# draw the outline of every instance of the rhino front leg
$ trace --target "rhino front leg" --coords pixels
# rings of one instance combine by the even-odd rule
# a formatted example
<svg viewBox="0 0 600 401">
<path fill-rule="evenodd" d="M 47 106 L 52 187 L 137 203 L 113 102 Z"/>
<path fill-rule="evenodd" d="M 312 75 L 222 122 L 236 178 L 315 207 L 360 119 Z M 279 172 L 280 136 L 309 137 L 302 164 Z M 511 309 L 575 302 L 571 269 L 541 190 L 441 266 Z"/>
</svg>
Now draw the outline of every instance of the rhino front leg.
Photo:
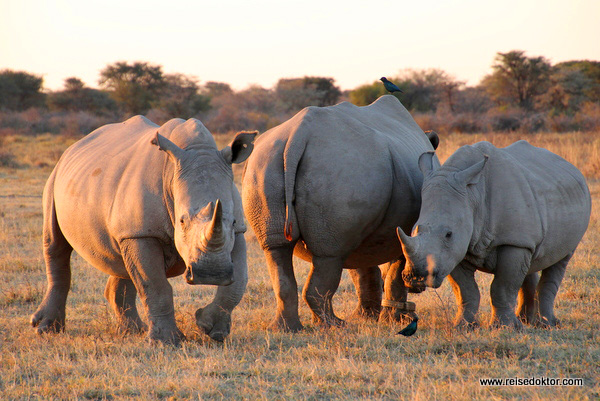
<svg viewBox="0 0 600 401">
<path fill-rule="evenodd" d="M 538 282 L 538 273 L 531 273 L 526 276 L 519 291 L 518 298 L 517 315 L 522 322 L 529 324 L 533 324 L 536 322 L 538 313 L 538 302 L 536 296 L 536 289 Z"/>
<path fill-rule="evenodd" d="M 531 261 L 531 252 L 526 249 L 509 246 L 503 246 L 498 249 L 497 254 L 497 262 L 490 290 L 492 309 L 491 327 L 498 327 L 506 326 L 521 330 L 522 324 L 515 314 L 515 310 L 518 292 L 529 270 Z"/>
<path fill-rule="evenodd" d="M 156 340 L 166 344 L 178 345 L 184 337 L 177 327 L 175 320 L 172 289 L 167 279 L 163 251 L 160 243 L 156 238 L 122 239 L 120 246 L 125 266 L 143 303 L 147 309 L 150 323 L 148 336 L 150 340 Z"/>
<path fill-rule="evenodd" d="M 147 330 L 147 326 L 141 319 L 138 313 L 136 305 L 136 299 L 137 291 L 132 281 L 114 276 L 110 276 L 106 285 L 104 295 L 114 311 L 116 316 L 119 331 L 124 332 L 128 332 L 139 333 Z"/>
<path fill-rule="evenodd" d="M 313 256 L 311 269 L 303 291 L 303 298 L 309 306 L 313 315 L 313 323 L 320 324 L 326 326 L 342 326 L 346 323 L 334 314 L 332 304 L 332 299 L 339 285 L 343 269 L 343 263 L 341 259 L 337 257 L 323 257 Z"/>
<path fill-rule="evenodd" d="M 379 318 L 382 321 L 395 321 L 402 322 L 406 320 L 410 321 L 417 316 L 415 312 L 407 310 L 406 302 L 408 294 L 408 290 L 401 276 L 405 266 L 405 258 L 400 259 L 384 265 L 383 270 L 385 274 L 384 283 L 384 303 L 391 304 L 398 302 L 404 303 L 404 309 L 391 306 L 382 306 Z"/>
<path fill-rule="evenodd" d="M 573 254 L 572 252 L 559 262 L 543 270 L 538 285 L 537 290 L 539 305 L 540 320 L 535 324 L 546 328 L 560 326 L 560 321 L 554 316 L 554 301 L 559 288 L 562 282 L 567 265 Z"/>
<path fill-rule="evenodd" d="M 455 296 L 458 309 L 455 317 L 454 326 L 460 329 L 464 328 L 469 330 L 478 326 L 477 315 L 480 303 L 480 292 L 474 276 L 475 270 L 460 264 L 449 274 L 449 281 L 452 287 Z"/>
<path fill-rule="evenodd" d="M 382 286 L 381 271 L 378 266 L 347 270 L 354 284 L 358 300 L 357 306 L 352 313 L 353 317 L 376 319 L 380 313 L 382 293 Z"/>
<path fill-rule="evenodd" d="M 273 287 L 275 293 L 277 306 L 276 315 L 271 325 L 272 329 L 282 329 L 286 331 L 296 332 L 303 329 L 298 313 L 298 290 L 292 263 L 293 250 L 295 244 L 290 244 L 285 246 L 270 248 L 265 248 L 264 251 Z"/>
<path fill-rule="evenodd" d="M 196 311 L 196 323 L 211 338 L 216 341 L 222 342 L 229 334 L 231 329 L 231 314 L 234 308 L 239 304 L 246 289 L 248 278 L 246 251 L 246 244 L 243 233 L 237 233 L 234 248 L 232 252 L 232 258 L 234 265 L 234 282 L 228 286 L 219 286 L 212 302 L 204 308 L 201 308 Z"/>
</svg>

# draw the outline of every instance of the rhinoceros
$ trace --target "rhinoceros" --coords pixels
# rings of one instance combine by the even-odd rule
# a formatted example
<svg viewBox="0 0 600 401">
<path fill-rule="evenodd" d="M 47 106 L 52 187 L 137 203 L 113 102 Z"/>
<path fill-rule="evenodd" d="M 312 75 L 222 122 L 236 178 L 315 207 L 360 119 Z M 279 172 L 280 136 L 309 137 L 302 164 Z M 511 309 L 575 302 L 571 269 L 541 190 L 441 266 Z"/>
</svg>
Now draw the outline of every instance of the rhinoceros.
<svg viewBox="0 0 600 401">
<path fill-rule="evenodd" d="M 491 327 L 506 326 L 517 329 L 523 328 L 521 321 L 544 327 L 557 326 L 559 321 L 554 314 L 554 300 L 564 275 L 566 267 L 588 226 L 591 210 L 591 197 L 585 180 L 578 169 L 559 156 L 544 149 L 535 147 L 524 141 L 519 141 L 505 148 L 497 148 L 487 141 L 460 147 L 440 168 L 436 168 L 432 153 L 424 153 L 418 161 L 425 177 L 422 190 L 422 204 L 419 218 L 410 237 L 399 227 L 398 233 L 407 261 L 403 275 L 407 286 L 427 286 L 438 288 L 448 273 L 456 297 L 458 308 L 455 324 L 467 328 L 477 325 L 476 315 L 479 307 L 480 295 L 474 276 L 476 269 L 494 275 L 490 290 L 492 309 Z"/>
<path fill-rule="evenodd" d="M 327 326 L 344 324 L 332 310 L 332 298 L 338 287 L 344 267 L 348 268 L 360 301 L 354 313 L 375 318 L 383 312 L 396 319 L 412 314 L 414 305 L 406 303 L 407 292 L 402 280 L 403 256 L 395 234 L 396 225 L 411 228 L 418 216 L 422 178 L 418 165 L 418 156 L 438 145 L 439 139 L 434 132 L 425 134 L 395 97 L 387 95 L 368 106 L 360 107 L 344 102 L 334 106 L 305 108 L 289 120 L 257 137 L 254 153 L 248 159 L 243 179 L 242 196 L 246 216 L 265 255 L 277 302 L 277 312 L 271 327 L 297 332 L 303 328 L 299 319 L 297 286 L 292 263 L 292 254 L 313 263 L 302 296 L 312 310 L 313 322 Z M 377 265 L 396 260 L 384 266 L 384 281 L 385 299 L 382 300 L 382 273 Z"/>
<path fill-rule="evenodd" d="M 247 282 L 246 247 L 243 234 L 245 230 L 241 198 L 233 182 L 232 163 L 242 163 L 252 151 L 255 133 L 239 132 L 230 145 L 219 151 L 210 133 L 199 120 L 172 119 L 160 127 L 142 116 L 135 116 L 124 122 L 101 127 L 74 144 L 64 152 L 48 180 L 43 193 L 43 247 L 48 283 L 44 299 L 30 320 L 39 333 L 65 330 L 65 305 L 70 285 L 70 257 L 73 249 L 93 266 L 110 276 L 104 294 L 115 312 L 120 329 L 127 331 L 141 331 L 149 329 L 148 338 L 165 343 L 178 344 L 183 337 L 176 325 L 172 289 L 167 278 L 183 274 L 188 284 L 209 284 L 218 286 L 212 303 L 196 312 L 196 323 L 212 338 L 221 342 L 230 331 L 230 313 L 242 298 Z M 140 320 L 135 303 L 137 292 L 148 311 L 149 328 Z"/>
</svg>

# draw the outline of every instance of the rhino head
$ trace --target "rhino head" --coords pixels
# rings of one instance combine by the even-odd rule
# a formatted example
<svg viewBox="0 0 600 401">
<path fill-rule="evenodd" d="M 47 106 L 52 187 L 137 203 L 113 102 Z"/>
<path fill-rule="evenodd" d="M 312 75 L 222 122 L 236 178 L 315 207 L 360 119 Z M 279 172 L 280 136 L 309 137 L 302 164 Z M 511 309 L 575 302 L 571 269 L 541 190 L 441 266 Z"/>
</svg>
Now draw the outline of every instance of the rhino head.
<svg viewBox="0 0 600 401">
<path fill-rule="evenodd" d="M 473 234 L 474 220 L 474 211 L 466 188 L 477 183 L 488 157 L 462 170 L 442 167 L 434 172 L 433 152 L 426 152 L 419 159 L 419 166 L 425 177 L 422 189 L 422 203 L 419 217 L 410 237 L 398 226 L 397 233 L 407 262 L 403 274 L 403 279 L 408 288 L 419 289 L 426 287 L 438 288 L 442 283 L 444 278 L 464 259 Z"/>
<path fill-rule="evenodd" d="M 175 247 L 186 265 L 185 277 L 188 284 L 230 285 L 234 280 L 234 267 L 231 254 L 235 243 L 235 229 L 232 163 L 242 163 L 251 154 L 256 133 L 240 132 L 231 144 L 220 151 L 213 146 L 193 147 L 182 149 L 170 140 L 158 133 L 151 142 L 168 155 L 169 162 L 173 164 L 173 177 L 167 185 L 168 197 L 173 200 L 172 215 Z"/>
</svg>

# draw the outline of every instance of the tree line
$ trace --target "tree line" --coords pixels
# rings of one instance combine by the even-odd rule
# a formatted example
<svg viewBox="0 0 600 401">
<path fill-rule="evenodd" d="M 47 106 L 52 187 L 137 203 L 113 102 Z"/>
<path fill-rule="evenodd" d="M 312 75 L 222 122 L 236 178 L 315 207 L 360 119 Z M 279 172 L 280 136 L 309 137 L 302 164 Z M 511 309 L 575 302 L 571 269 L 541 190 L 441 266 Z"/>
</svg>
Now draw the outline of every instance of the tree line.
<svg viewBox="0 0 600 401">
<path fill-rule="evenodd" d="M 387 92 L 378 80 L 344 92 L 328 77 L 281 78 L 274 87 L 269 89 L 257 85 L 235 92 L 228 83 L 208 81 L 201 85 L 195 77 L 182 74 L 165 74 L 161 66 L 143 62 L 115 62 L 100 70 L 99 89 L 87 87 L 78 77 L 66 78 L 63 90 L 43 92 L 43 78 L 26 72 L 8 70 L 0 71 L 0 121 L 10 111 L 22 111 L 34 108 L 49 113 L 79 112 L 116 119 L 142 113 L 159 124 L 173 117 L 201 119 L 212 132 L 222 132 L 251 128 L 263 131 L 282 122 L 301 109 L 309 105 L 328 106 L 345 99 L 357 105 L 368 105 Z M 580 130 L 600 129 L 600 62 L 587 60 L 562 62 L 553 65 L 544 56 L 530 57 L 522 51 L 514 50 L 496 55 L 489 74 L 476 86 L 469 86 L 439 69 L 407 70 L 389 78 L 405 92 L 396 96 L 426 129 L 471 132 L 499 131 Z"/>
</svg>

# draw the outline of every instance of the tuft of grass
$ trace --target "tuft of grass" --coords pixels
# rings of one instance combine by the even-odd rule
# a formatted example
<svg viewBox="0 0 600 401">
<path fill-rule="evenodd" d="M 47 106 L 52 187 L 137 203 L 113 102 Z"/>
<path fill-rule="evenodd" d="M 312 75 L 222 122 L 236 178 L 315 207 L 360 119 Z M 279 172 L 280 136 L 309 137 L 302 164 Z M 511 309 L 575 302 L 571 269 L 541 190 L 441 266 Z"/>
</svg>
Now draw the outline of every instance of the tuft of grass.
<svg viewBox="0 0 600 401">
<path fill-rule="evenodd" d="M 556 312 L 563 325 L 560 329 L 545 330 L 528 327 L 521 333 L 486 328 L 490 316 L 489 295 L 490 275 L 477 273 L 482 302 L 479 318 L 483 327 L 470 332 L 458 332 L 451 327 L 456 308 L 450 285 L 410 296 L 420 317 L 418 333 L 410 338 L 396 336 L 399 324 L 348 319 L 346 328 L 323 329 L 311 323 L 308 307 L 300 300 L 300 317 L 307 330 L 294 334 L 270 331 L 267 327 L 274 315 L 274 297 L 263 254 L 252 232 L 247 232 L 249 276 L 248 290 L 234 314 L 232 332 L 223 344 L 212 342 L 195 324 L 194 311 L 211 301 L 215 287 L 187 285 L 181 277 L 170 280 L 175 294 L 176 320 L 188 339 L 178 348 L 147 343 L 144 335 L 119 334 L 111 310 L 102 296 L 107 277 L 74 255 L 72 259 L 72 289 L 67 302 L 66 332 L 37 336 L 29 325 L 29 317 L 36 309 L 45 290 L 46 280 L 41 248 L 41 195 L 44 183 L 60 154 L 75 139 L 52 136 L 33 137 L 5 136 L 1 149 L 12 154 L 22 168 L 0 166 L 0 392 L 5 399 L 271 399 L 412 399 L 442 399 L 453 400 L 480 399 L 596 399 L 600 398 L 600 178 L 598 169 L 600 133 L 548 134 L 526 136 L 534 145 L 546 147 L 571 161 L 586 174 L 593 197 L 593 213 L 589 228 L 569 266 L 557 298 Z M 536 377 L 583 377 L 583 387 L 480 387 L 478 378 Z M 459 146 L 485 139 L 503 147 L 521 138 L 516 134 L 464 135 L 443 135 L 438 154 L 443 161 Z M 345 272 L 333 304 L 340 317 L 351 315 L 357 299 L 350 278 Z M 309 264 L 295 259 L 295 273 L 300 286 L 306 281 Z M 232 139 L 223 135 L 218 141 L 224 145 Z M 48 166 L 35 166 L 39 160 L 47 160 Z"/>
</svg>

